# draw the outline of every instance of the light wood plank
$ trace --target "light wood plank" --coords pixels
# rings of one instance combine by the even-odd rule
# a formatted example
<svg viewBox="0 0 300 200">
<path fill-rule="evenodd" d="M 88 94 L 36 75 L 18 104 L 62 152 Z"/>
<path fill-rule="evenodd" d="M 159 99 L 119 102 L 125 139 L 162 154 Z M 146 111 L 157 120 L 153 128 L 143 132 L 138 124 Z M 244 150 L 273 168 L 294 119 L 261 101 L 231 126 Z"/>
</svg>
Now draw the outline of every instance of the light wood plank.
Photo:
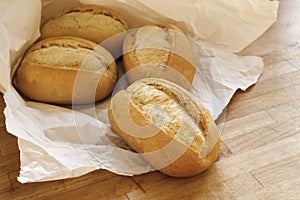
<svg viewBox="0 0 300 200">
<path fill-rule="evenodd" d="M 5 119 L 4 115 L 0 113 L 0 131 L 4 131 L 5 129 Z"/>
<path fill-rule="evenodd" d="M 300 132 L 300 116 L 297 117 L 289 119 L 283 119 L 283 121 L 280 121 L 273 129 L 277 132 L 281 133 L 282 136 L 283 134 L 283 137 L 287 137 L 287 136 L 295 134 L 299 134 Z"/>
<path fill-rule="evenodd" d="M 275 106 L 268 109 L 266 109 L 266 112 L 274 119 L 279 122 L 283 122 L 287 120 L 295 118 L 299 116 L 300 116 L 300 101 L 298 100 L 292 100 L 292 101 Z"/>
<path fill-rule="evenodd" d="M 281 134 L 268 127 L 264 127 L 266 128 L 257 129 L 250 132 L 246 132 L 246 133 L 235 136 L 229 138 L 223 139 L 223 141 L 230 150 L 232 152 L 235 154 L 248 151 L 252 149 L 258 148 L 258 147 L 266 145 L 271 142 L 281 139 Z"/>
<path fill-rule="evenodd" d="M 300 116 L 296 117 L 283 118 L 281 122 L 273 123 L 265 127 L 255 129 L 249 132 L 245 132 L 244 134 L 235 134 L 230 137 L 224 138 L 223 141 L 230 150 L 235 154 L 259 147 L 264 145 L 268 145 L 271 142 L 277 141 L 282 139 L 293 135 L 299 133 L 300 129 Z"/>
<path fill-rule="evenodd" d="M 299 70 L 299 69 L 295 67 L 289 62 L 285 59 L 273 59 L 279 56 L 282 52 L 281 51 L 277 53 L 269 55 L 264 57 L 264 64 L 265 62 L 264 70 L 259 80 L 261 81 L 265 81 L 269 79 L 277 79 L 277 77 L 284 75 L 288 75 Z"/>
<path fill-rule="evenodd" d="M 0 194 L 0 199 L 8 199 L 21 200 L 26 199 L 30 200 L 35 199 L 41 199 L 47 196 L 57 194 L 62 192 L 65 190 L 64 187 L 63 182 L 62 180 L 45 182 L 39 183 L 30 183 L 22 184 L 16 180 L 19 174 L 19 170 L 14 170 L 16 171 L 12 171 L 8 174 L 11 184 L 12 190 L 1 195 Z"/>
<path fill-rule="evenodd" d="M 20 162 L 19 158 L 19 154 L 12 154 L 9 158 L 7 157 L 0 157 L 0 175 L 6 174 L 13 171 L 19 170 Z"/>
<path fill-rule="evenodd" d="M 233 153 L 223 141 L 221 139 L 220 151 L 218 159 L 217 159 L 218 161 L 221 160 L 225 159 L 229 157 L 233 156 Z"/>
<path fill-rule="evenodd" d="M 62 181 L 53 181 L 53 182 L 33 183 L 28 183 L 23 185 L 17 189 L 13 190 L 0 194 L 0 199 L 4 199 L 23 200 L 44 199 L 44 198 L 51 195 L 58 194 L 64 192 L 64 189 Z"/>
<path fill-rule="evenodd" d="M 3 97 L 3 94 L 0 93 L 0 128 L 3 129 L 1 128 L 5 127 L 5 117 L 3 112 L 5 105 Z"/>
<path fill-rule="evenodd" d="M 198 188 L 196 191 L 200 192 L 199 187 L 206 186 L 210 184 L 219 184 L 229 180 L 234 180 L 234 177 L 243 176 L 252 171 L 269 165 L 279 160 L 292 158 L 296 156 L 300 150 L 300 135 L 295 135 L 295 136 L 282 139 L 282 140 L 271 143 L 269 145 L 250 150 L 217 162 L 207 171 L 200 175 L 186 179 L 179 179 L 167 177 L 158 181 L 153 181 L 150 179 L 154 176 L 146 176 L 135 178 L 136 182 L 143 188 L 147 196 L 155 196 L 159 194 L 164 194 L 167 196 L 173 196 L 175 194 L 179 195 L 183 193 L 187 190 L 190 191 L 193 186 Z M 128 194 L 129 197 L 135 198 L 139 196 L 145 196 L 142 191 L 137 191 Z M 212 192 L 216 192 L 220 189 L 216 187 Z M 186 185 L 189 189 L 183 187 Z"/>
<path fill-rule="evenodd" d="M 299 154 L 291 158 L 280 160 L 264 167 L 254 170 L 251 172 L 256 178 L 264 187 L 262 190 L 251 193 L 244 196 L 240 199 L 263 199 L 261 198 L 268 199 L 296 199 L 294 200 L 300 199 L 300 195 L 299 191 L 300 187 L 300 176 L 296 175 L 299 174 L 300 158 L 300 151 Z"/>
<path fill-rule="evenodd" d="M 287 88 L 292 87 L 299 84 L 300 82 L 300 71 L 299 69 L 295 69 L 290 73 L 284 75 L 278 76 L 272 78 L 261 80 L 260 79 L 259 84 L 256 84 L 249 88 L 246 93 L 248 95 L 243 95 L 243 93 L 239 93 L 234 97 L 236 98 L 240 101 L 253 98 L 262 95 L 266 94 L 271 93 L 278 90 Z M 272 72 L 271 68 L 270 71 L 265 70 L 264 72 L 267 74 L 273 73 Z M 283 68 L 287 66 L 281 66 Z M 299 54 L 300 56 L 300 51 Z"/>
<path fill-rule="evenodd" d="M 276 124 L 276 120 L 270 117 L 270 116 L 267 112 L 263 110 L 240 118 L 232 119 L 234 120 L 227 121 L 222 125 L 221 136 L 222 140 L 236 136 L 242 135 L 264 127 L 271 126 L 275 124 Z"/>
<path fill-rule="evenodd" d="M 212 198 L 208 198 L 212 200 L 217 199 L 239 199 L 239 197 L 249 193 L 253 193 L 259 191 L 263 189 L 262 187 L 251 174 L 244 174 L 232 178 L 225 181 L 213 184 L 207 186 L 209 191 L 208 193 L 196 191 L 196 192 L 192 193 L 191 198 L 192 199 L 206 199 L 207 194 L 211 194 Z"/>
<path fill-rule="evenodd" d="M 7 175 L 0 175 L 0 181 L 1 179 L 0 184 L 0 194 L 11 190 L 12 189 L 9 178 Z"/>
<path fill-rule="evenodd" d="M 268 145 L 262 146 L 239 154 L 233 157 L 229 157 L 228 159 L 220 161 L 215 163 L 215 167 L 210 170 L 205 176 L 213 177 L 213 174 L 216 173 L 225 177 L 239 174 L 244 172 L 248 172 L 268 165 L 279 160 L 291 158 L 299 154 L 300 150 L 300 134 L 296 134 L 290 137 L 286 137 L 280 140 L 276 141 L 269 142 Z"/>
<path fill-rule="evenodd" d="M 8 176 L 11 183 L 11 186 L 13 190 L 14 190 L 23 186 L 24 185 L 17 181 L 17 178 L 19 174 L 19 170 L 14 170 L 16 171 L 12 171 L 8 172 Z"/>
<path fill-rule="evenodd" d="M 257 112 L 271 108 L 279 105 L 293 101 L 299 101 L 300 99 L 300 84 L 294 86 L 287 89 L 283 89 L 270 93 L 249 99 L 248 99 L 241 101 L 236 100 L 238 99 L 233 98 L 231 104 L 228 105 L 227 110 L 226 119 L 229 120 L 246 116 L 246 115 L 250 115 Z"/>
<path fill-rule="evenodd" d="M 60 194 L 47 198 L 48 199 L 58 200 L 73 199 L 80 197 L 81 200 L 90 199 L 124 199 L 126 198 L 125 193 L 129 192 L 130 191 L 139 190 L 139 189 L 135 183 L 128 177 L 116 176 L 116 177 L 92 184 L 87 185 L 75 190 L 68 191 L 62 194 Z"/>
<path fill-rule="evenodd" d="M 68 191 L 73 190 L 78 188 L 83 187 L 87 185 L 94 184 L 94 183 L 107 180 L 117 176 L 117 175 L 111 172 L 104 170 L 99 170 L 92 172 L 80 177 L 76 178 L 67 179 L 63 180 L 65 187 L 66 190 Z"/>
<path fill-rule="evenodd" d="M 277 184 L 270 187 L 265 188 L 262 190 L 254 192 L 256 193 L 251 193 L 247 194 L 244 196 L 239 197 L 239 199 L 244 200 L 261 199 L 276 200 L 280 199 L 281 200 L 296 200 L 300 199 L 299 191 L 300 185 L 300 181 L 299 177 L 297 181 L 293 183 L 294 182 L 283 183 L 288 185 L 288 187 L 284 187 L 286 188 L 281 187 L 282 183 L 275 183 Z"/>
<path fill-rule="evenodd" d="M 149 188 L 146 192 L 138 191 L 131 192 L 127 194 L 128 198 L 133 200 L 137 199 L 155 199 L 157 196 L 160 199 L 211 199 L 235 199 L 250 192 L 254 192 L 262 189 L 261 186 L 251 174 L 242 174 L 231 178 L 227 180 L 223 180 L 222 182 L 213 182 L 211 183 L 207 182 L 203 185 L 201 177 L 196 178 L 180 179 L 172 179 L 163 182 L 163 187 L 158 185 L 154 188 Z"/>
<path fill-rule="evenodd" d="M 300 152 L 298 152 L 298 154 L 293 157 L 274 162 L 268 165 L 258 169 L 256 169 L 251 172 L 259 181 L 264 187 L 269 187 L 278 183 L 281 183 L 283 187 L 285 184 L 283 183 L 291 182 L 295 182 L 300 180 L 300 176 L 294 176 L 299 172 L 300 160 Z"/>
<path fill-rule="evenodd" d="M 19 150 L 17 145 L 14 141 L 14 143 L 7 144 L 0 147 L 0 151 L 2 156 L 5 157 L 9 158 L 10 155 L 15 154 L 19 154 Z"/>
<path fill-rule="evenodd" d="M 300 48 L 299 38 L 298 36 L 298 41 L 295 43 L 290 45 L 290 48 L 288 48 L 284 49 L 283 54 L 285 58 L 285 60 L 289 62 L 292 66 L 298 69 L 300 69 L 300 56 L 299 58 Z M 299 27 L 298 29 L 300 30 Z"/>
<path fill-rule="evenodd" d="M 17 138 L 14 136 L 8 133 L 7 132 L 5 129 L 1 130 L 0 128 L 0 148 L 7 145 L 14 144 L 17 146 Z"/>
<path fill-rule="evenodd" d="M 169 179 L 171 178 L 157 171 L 153 171 L 142 175 L 134 176 L 132 178 L 135 182 L 141 189 L 140 193 L 141 192 L 146 191 L 150 189 L 156 185 L 158 183 L 163 183 L 164 180 Z"/>
</svg>

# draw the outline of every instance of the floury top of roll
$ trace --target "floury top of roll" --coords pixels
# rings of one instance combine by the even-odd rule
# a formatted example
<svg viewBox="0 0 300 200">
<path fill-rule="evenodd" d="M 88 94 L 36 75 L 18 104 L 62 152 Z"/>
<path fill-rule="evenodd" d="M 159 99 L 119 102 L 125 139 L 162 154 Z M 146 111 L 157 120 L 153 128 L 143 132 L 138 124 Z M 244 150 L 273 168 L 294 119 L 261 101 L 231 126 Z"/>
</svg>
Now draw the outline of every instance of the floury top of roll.
<svg viewBox="0 0 300 200">
<path fill-rule="evenodd" d="M 144 78 L 156 77 L 165 79 L 176 83 L 185 88 L 189 88 L 193 81 L 195 73 L 196 73 L 195 60 L 189 40 L 185 34 L 180 29 L 173 25 L 169 24 L 159 24 L 155 25 L 149 25 L 129 31 L 124 40 L 123 45 L 123 61 L 125 70 L 130 81 L 131 82 Z"/>
<path fill-rule="evenodd" d="M 82 38 L 93 41 L 98 44 L 108 38 L 124 31 L 128 30 L 128 26 L 126 22 L 117 13 L 110 9 L 101 6 L 91 5 L 83 5 L 67 10 L 54 17 L 41 26 L 41 39 L 57 36 L 73 36 Z"/>
<path fill-rule="evenodd" d="M 111 93 L 117 80 L 118 71 L 117 66 L 112 56 L 107 50 L 93 42 L 80 38 L 67 36 L 61 37 L 54 37 L 43 40 L 33 45 L 26 53 L 15 75 L 15 84 L 19 91 L 28 98 L 32 100 L 48 103 L 61 104 L 81 104 L 92 103 L 103 99 Z"/>
</svg>

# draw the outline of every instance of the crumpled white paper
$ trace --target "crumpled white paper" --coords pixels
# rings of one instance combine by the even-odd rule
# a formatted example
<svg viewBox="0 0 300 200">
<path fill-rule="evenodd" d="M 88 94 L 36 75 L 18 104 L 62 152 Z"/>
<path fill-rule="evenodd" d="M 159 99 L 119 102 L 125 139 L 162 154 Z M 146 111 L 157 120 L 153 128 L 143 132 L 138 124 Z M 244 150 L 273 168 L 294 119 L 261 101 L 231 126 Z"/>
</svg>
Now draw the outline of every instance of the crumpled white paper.
<svg viewBox="0 0 300 200">
<path fill-rule="evenodd" d="M 5 113 L 7 130 L 18 138 L 18 143 L 21 154 L 21 170 L 18 179 L 21 183 L 44 181 L 76 177 L 97 169 L 105 169 L 123 175 L 132 175 L 145 173 L 154 169 L 143 160 L 140 155 L 127 150 L 124 142 L 111 131 L 107 118 L 107 106 L 109 99 L 96 105 L 93 109 L 85 109 L 80 112 L 65 108 L 36 102 L 24 101 L 12 86 L 11 81 L 14 69 L 25 50 L 39 37 L 39 30 L 40 20 L 45 21 L 58 12 L 79 4 L 76 0 L 69 1 L 53 0 L 14 0 L 0 2 L 0 88 L 4 95 L 6 104 Z M 263 0 L 259 1 L 252 0 L 238 1 L 211 1 L 207 0 L 197 1 L 179 1 L 167 0 L 163 2 L 156 0 L 149 1 L 145 0 L 82 0 L 81 3 L 93 3 L 110 7 L 123 16 L 131 28 L 137 27 L 151 23 L 172 23 L 184 30 L 188 35 L 201 44 L 202 48 L 194 45 L 194 50 L 199 57 L 197 62 L 202 65 L 201 76 L 197 74 L 194 80 L 192 92 L 208 108 L 215 120 L 223 111 L 237 89 L 245 90 L 257 81 L 263 69 L 263 62 L 261 58 L 252 56 L 241 57 L 231 53 L 239 51 L 261 35 L 276 19 L 279 2 Z"/>
</svg>

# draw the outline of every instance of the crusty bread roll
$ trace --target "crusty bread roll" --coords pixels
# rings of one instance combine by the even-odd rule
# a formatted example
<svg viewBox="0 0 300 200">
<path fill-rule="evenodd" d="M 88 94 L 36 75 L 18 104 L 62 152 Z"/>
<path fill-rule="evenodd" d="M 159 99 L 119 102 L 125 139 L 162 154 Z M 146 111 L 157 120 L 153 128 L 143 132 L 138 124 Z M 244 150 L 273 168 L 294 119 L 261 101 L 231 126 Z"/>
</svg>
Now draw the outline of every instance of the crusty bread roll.
<svg viewBox="0 0 300 200">
<path fill-rule="evenodd" d="M 83 5 L 69 10 L 65 11 L 58 16 L 51 19 L 47 22 L 41 27 L 41 38 L 43 39 L 56 36 L 74 36 L 86 39 L 99 43 L 108 38 L 116 34 L 126 31 L 128 27 L 125 21 L 116 13 L 114 11 L 104 7 L 93 5 Z"/>
<path fill-rule="evenodd" d="M 161 24 L 157 25 L 148 25 L 132 31 L 129 31 L 124 40 L 123 45 L 123 60 L 125 71 L 131 73 L 126 73 L 130 82 L 133 82 L 140 79 L 154 77 L 163 78 L 176 83 L 185 88 L 189 88 L 193 81 L 196 69 L 195 68 L 195 62 L 191 46 L 187 37 L 180 29 L 173 25 L 169 24 Z"/>
<path fill-rule="evenodd" d="M 108 114 L 112 129 L 129 145 L 139 153 L 141 153 L 150 164 L 165 174 L 176 177 L 189 177 L 200 173 L 209 168 L 217 159 L 220 147 L 219 135 L 218 130 L 208 111 L 188 92 L 178 85 L 166 80 L 158 78 L 145 78 L 133 83 L 127 88 L 118 92 L 112 97 L 108 110 Z"/>
<path fill-rule="evenodd" d="M 73 37 L 53 37 L 41 41 L 32 46 L 26 53 L 15 75 L 15 83 L 20 92 L 32 100 L 57 104 L 69 104 L 73 103 L 80 104 L 90 103 L 101 100 L 106 97 L 111 93 L 116 82 L 118 73 L 116 64 L 111 54 L 102 47 L 93 42 L 84 39 Z"/>
</svg>

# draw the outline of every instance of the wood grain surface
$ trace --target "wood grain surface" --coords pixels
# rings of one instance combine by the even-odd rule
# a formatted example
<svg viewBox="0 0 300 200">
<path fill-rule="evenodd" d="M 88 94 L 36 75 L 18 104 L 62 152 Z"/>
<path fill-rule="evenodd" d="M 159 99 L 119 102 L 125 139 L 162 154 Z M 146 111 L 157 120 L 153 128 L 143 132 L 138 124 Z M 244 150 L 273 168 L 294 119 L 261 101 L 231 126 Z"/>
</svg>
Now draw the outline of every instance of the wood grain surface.
<svg viewBox="0 0 300 200">
<path fill-rule="evenodd" d="M 20 184 L 16 179 L 19 172 L 20 158 L 16 138 L 5 131 L 5 117 L 2 113 L 5 106 L 2 95 L 0 97 L 0 199 L 6 200 L 15 199 L 131 199 L 266 199 L 281 199 L 296 200 L 300 199 L 300 68 L 300 0 L 281 0 L 278 21 L 262 36 L 243 51 L 241 55 L 258 55 L 263 57 L 265 65 L 264 71 L 258 82 L 245 92 L 239 91 L 235 94 L 227 109 L 225 126 L 221 138 L 221 152 L 218 160 L 207 172 L 191 178 L 174 178 L 168 177 L 158 172 L 153 172 L 143 175 L 130 177 L 120 176 L 104 170 L 95 171 L 78 178 L 38 183 Z"/>
</svg>

